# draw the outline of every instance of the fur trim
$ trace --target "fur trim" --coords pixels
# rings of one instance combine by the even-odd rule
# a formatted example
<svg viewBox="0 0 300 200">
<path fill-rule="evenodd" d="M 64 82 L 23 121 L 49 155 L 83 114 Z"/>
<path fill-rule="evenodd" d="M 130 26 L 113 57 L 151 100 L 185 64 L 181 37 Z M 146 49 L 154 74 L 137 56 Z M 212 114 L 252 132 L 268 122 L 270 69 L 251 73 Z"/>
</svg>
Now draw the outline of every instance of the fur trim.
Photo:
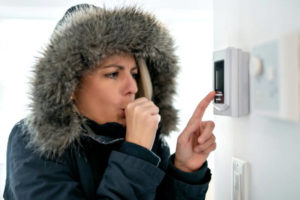
<svg viewBox="0 0 300 200">
<path fill-rule="evenodd" d="M 172 104 L 175 91 L 175 79 L 178 71 L 177 62 L 177 58 L 174 54 L 174 46 L 173 41 L 165 27 L 156 20 L 151 14 L 143 12 L 135 7 L 121 8 L 109 10 L 85 4 L 72 7 L 58 24 L 55 29 L 46 48 L 34 68 L 34 78 L 32 82 L 32 96 L 31 113 L 27 120 L 27 124 L 30 130 L 30 144 L 34 145 L 41 154 L 49 156 L 56 154 L 60 154 L 73 142 L 78 139 L 82 133 L 81 129 L 82 117 L 76 114 L 76 110 L 70 98 L 79 81 L 84 71 L 93 67 L 108 54 L 124 52 L 131 53 L 136 57 L 145 59 L 153 84 L 153 100 L 160 109 L 162 129 L 162 133 L 167 135 L 169 132 L 176 129 L 177 117 L 177 111 Z"/>
</svg>

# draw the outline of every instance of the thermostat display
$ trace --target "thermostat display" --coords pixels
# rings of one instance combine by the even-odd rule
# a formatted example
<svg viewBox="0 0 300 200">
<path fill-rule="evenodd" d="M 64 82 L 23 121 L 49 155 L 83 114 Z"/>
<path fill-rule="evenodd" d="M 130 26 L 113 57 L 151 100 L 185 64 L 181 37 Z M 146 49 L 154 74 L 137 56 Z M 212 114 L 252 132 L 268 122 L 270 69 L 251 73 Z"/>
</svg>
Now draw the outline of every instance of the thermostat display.
<svg viewBox="0 0 300 200">
<path fill-rule="evenodd" d="M 214 63 L 214 68 L 215 76 L 214 78 L 215 82 L 214 86 L 215 86 L 216 95 L 214 101 L 216 103 L 224 103 L 224 60 L 222 60 Z"/>
</svg>

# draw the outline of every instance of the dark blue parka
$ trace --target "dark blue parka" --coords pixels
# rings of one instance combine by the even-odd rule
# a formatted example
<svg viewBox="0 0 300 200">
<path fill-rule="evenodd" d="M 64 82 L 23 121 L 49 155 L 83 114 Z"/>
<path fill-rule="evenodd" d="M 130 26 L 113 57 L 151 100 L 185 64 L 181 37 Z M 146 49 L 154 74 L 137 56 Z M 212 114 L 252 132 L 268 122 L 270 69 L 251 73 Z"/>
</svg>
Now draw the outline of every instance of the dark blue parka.
<svg viewBox="0 0 300 200">
<path fill-rule="evenodd" d="M 112 199 L 116 200 L 120 199 L 141 200 L 145 199 L 149 200 L 156 199 L 184 199 L 199 200 L 204 199 L 210 179 L 210 172 L 205 163 L 200 170 L 194 173 L 187 173 L 177 170 L 172 163 L 173 156 L 169 157 L 169 149 L 166 143 L 162 139 L 156 138 L 152 151 L 146 149 L 133 143 L 124 142 L 125 129 L 122 125 L 115 123 L 108 123 L 103 125 L 99 125 L 92 121 L 88 121 L 89 125 L 80 140 L 80 144 L 75 144 L 66 150 L 60 157 L 50 158 L 41 157 L 30 148 L 25 148 L 28 144 L 28 130 L 24 125 L 24 121 L 20 121 L 13 129 L 9 139 L 7 155 L 7 178 L 4 199 L 9 200 L 31 200 L 35 199 L 52 200 L 79 200 Z"/>
<path fill-rule="evenodd" d="M 176 129 L 177 117 L 177 111 L 172 104 L 175 91 L 175 79 L 178 71 L 177 58 L 174 53 L 174 44 L 167 29 L 150 14 L 135 8 L 117 8 L 110 10 L 90 5 L 84 4 L 71 7 L 56 26 L 48 44 L 34 67 L 32 83 L 30 113 L 26 118 L 15 125 L 9 137 L 7 152 L 7 176 L 4 196 L 6 200 L 44 200 L 115 199 L 127 199 L 131 200 L 140 199 L 204 199 L 210 179 L 210 173 L 206 163 L 196 173 L 185 173 L 174 167 L 173 162 L 174 156 L 169 156 L 169 148 L 162 138 Z M 159 109 L 161 120 L 153 147 L 151 151 L 135 144 L 124 141 L 126 130 L 122 125 L 116 123 L 98 124 L 86 118 L 80 114 L 71 98 L 72 94 L 79 85 L 84 73 L 97 67 L 104 57 L 119 53 L 127 53 L 133 55 L 136 60 L 143 60 L 149 72 L 153 90 L 152 100 Z M 143 93 L 137 93 L 136 98 L 143 96 Z"/>
</svg>

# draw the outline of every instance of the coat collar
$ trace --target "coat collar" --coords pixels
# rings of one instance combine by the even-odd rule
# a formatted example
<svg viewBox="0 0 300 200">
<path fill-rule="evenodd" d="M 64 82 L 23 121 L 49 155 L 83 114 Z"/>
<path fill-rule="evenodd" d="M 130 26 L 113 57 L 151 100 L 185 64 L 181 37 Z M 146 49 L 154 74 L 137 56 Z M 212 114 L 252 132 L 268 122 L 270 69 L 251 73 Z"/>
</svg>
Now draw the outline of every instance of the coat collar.
<svg viewBox="0 0 300 200">
<path fill-rule="evenodd" d="M 83 124 L 83 130 L 87 136 L 99 143 L 107 145 L 108 144 L 112 144 L 116 142 L 122 141 L 125 139 L 126 129 L 123 125 L 113 122 L 106 123 L 101 125 L 92 120 L 88 119 Z"/>
</svg>

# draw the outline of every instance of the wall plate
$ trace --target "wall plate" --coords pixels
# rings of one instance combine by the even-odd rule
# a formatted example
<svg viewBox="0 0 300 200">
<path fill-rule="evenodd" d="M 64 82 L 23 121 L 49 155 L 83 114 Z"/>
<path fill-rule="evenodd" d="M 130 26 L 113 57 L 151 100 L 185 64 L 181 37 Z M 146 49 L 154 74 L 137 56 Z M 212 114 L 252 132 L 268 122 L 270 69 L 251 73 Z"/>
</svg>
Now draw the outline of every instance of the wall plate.
<svg viewBox="0 0 300 200">
<path fill-rule="evenodd" d="M 251 95 L 252 109 L 254 113 L 289 121 L 300 122 L 300 33 L 292 33 L 283 36 L 278 39 L 255 45 L 251 52 L 251 62 L 250 66 L 251 70 Z"/>
<path fill-rule="evenodd" d="M 246 161 L 233 157 L 232 160 L 232 198 L 230 199 L 235 200 L 248 200 L 248 165 Z"/>
</svg>

